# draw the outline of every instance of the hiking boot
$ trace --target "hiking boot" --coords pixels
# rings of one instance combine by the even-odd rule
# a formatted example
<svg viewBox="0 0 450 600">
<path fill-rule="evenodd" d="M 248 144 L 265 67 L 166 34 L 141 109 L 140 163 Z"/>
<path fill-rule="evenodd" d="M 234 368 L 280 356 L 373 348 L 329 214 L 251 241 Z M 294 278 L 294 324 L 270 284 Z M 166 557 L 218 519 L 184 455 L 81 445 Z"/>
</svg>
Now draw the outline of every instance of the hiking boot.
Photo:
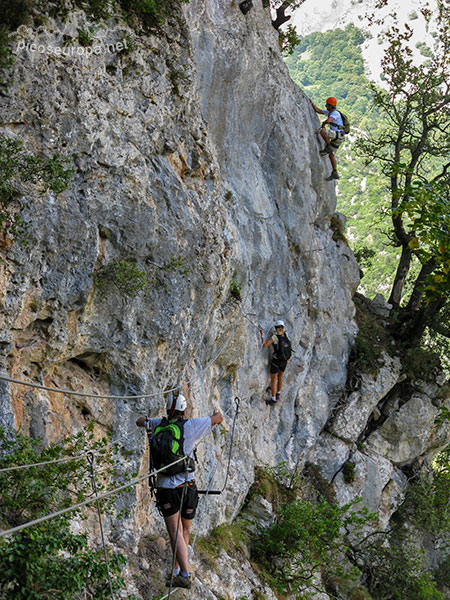
<svg viewBox="0 0 450 600">
<path fill-rule="evenodd" d="M 172 588 L 177 588 L 175 587 L 181 588 L 190 589 L 192 585 L 191 577 L 189 576 L 185 577 L 180 574 L 175 576 L 174 576 L 172 580 Z M 166 582 L 166 587 L 170 587 L 170 576 Z"/>
<path fill-rule="evenodd" d="M 330 144 L 328 144 L 323 148 L 325 149 L 320 150 L 319 154 L 322 155 L 330 154 L 334 151 L 333 150 Z"/>
<path fill-rule="evenodd" d="M 277 392 L 276 395 L 276 400 L 277 402 L 280 398 L 280 394 L 281 396 L 280 392 Z"/>
<path fill-rule="evenodd" d="M 166 587 L 170 587 L 170 582 L 172 577 L 171 573 L 167 573 L 165 580 L 165 583 Z M 174 580 L 176 576 L 177 577 L 178 576 L 174 574 L 173 577 Z"/>
<path fill-rule="evenodd" d="M 338 173 L 338 172 L 333 170 L 329 177 L 325 178 L 326 181 L 331 181 L 335 179 L 339 179 L 340 177 Z"/>
</svg>

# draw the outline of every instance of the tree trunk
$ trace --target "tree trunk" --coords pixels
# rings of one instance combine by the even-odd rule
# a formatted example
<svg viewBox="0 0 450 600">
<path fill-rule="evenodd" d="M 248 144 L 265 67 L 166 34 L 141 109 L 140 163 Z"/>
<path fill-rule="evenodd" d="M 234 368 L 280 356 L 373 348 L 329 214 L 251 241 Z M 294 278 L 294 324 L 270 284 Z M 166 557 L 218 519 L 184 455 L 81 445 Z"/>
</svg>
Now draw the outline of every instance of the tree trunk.
<svg viewBox="0 0 450 600">
<path fill-rule="evenodd" d="M 394 281 L 390 297 L 388 301 L 392 305 L 396 311 L 400 306 L 404 285 L 410 268 L 412 256 L 412 251 L 407 245 L 403 245 L 400 259 Z"/>
<path fill-rule="evenodd" d="M 405 308 L 406 312 L 412 312 L 418 309 L 421 300 L 425 291 L 425 283 L 427 278 L 433 271 L 436 265 L 436 262 L 434 258 L 430 258 L 426 263 L 424 263 L 414 285 L 414 288 L 409 301 Z"/>
<path fill-rule="evenodd" d="M 445 303 L 445 299 L 441 298 L 427 305 L 423 304 L 415 311 L 409 313 L 405 308 L 401 311 L 399 319 L 395 326 L 395 330 L 392 332 L 394 336 L 408 342 L 408 346 L 412 347 L 418 343 L 424 334 L 426 327 L 432 325 L 433 320 L 435 320 L 439 312 L 443 307 Z"/>
<path fill-rule="evenodd" d="M 286 22 L 291 19 L 291 15 L 286 15 L 285 13 L 286 9 L 290 6 L 291 2 L 284 2 L 281 6 L 276 9 L 276 19 L 272 20 L 272 24 L 275 29 L 277 30 Z"/>
</svg>

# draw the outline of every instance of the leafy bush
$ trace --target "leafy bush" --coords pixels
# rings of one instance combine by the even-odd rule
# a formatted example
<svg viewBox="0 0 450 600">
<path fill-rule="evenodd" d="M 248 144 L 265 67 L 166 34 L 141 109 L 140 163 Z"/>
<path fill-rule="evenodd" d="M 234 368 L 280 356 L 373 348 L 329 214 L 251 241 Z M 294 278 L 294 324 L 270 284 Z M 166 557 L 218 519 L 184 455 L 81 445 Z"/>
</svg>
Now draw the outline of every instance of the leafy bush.
<svg viewBox="0 0 450 600">
<path fill-rule="evenodd" d="M 21 140 L 0 137 L 0 226 L 4 236 L 8 235 L 13 238 L 24 234 L 26 229 L 24 220 L 20 213 L 21 208 L 30 207 L 25 201 L 20 204 L 19 200 L 29 189 L 30 185 L 39 184 L 41 194 L 49 190 L 59 193 L 65 190 L 74 172 L 72 168 L 67 168 L 68 160 L 55 153 L 51 159 L 46 159 L 30 154 L 25 151 Z"/>
<path fill-rule="evenodd" d="M 131 298 L 135 298 L 139 292 L 145 290 L 147 286 L 146 274 L 138 268 L 136 264 L 125 260 L 114 260 L 109 263 L 100 269 L 96 276 L 96 283 L 101 295 L 105 296 L 110 285 L 115 286 L 120 293 Z"/>
<path fill-rule="evenodd" d="M 402 505 L 395 515 L 396 526 L 389 532 L 383 533 L 375 538 L 369 537 L 363 542 L 364 572 L 371 593 L 376 600 L 440 600 L 444 597 L 437 587 L 449 587 L 450 581 L 448 534 L 450 530 L 450 446 L 435 458 L 433 470 L 426 476 L 421 474 L 409 487 Z M 419 545 L 422 538 L 427 539 L 427 546 L 438 548 L 446 556 L 439 567 L 432 571 L 429 565 L 429 559 Z"/>
<path fill-rule="evenodd" d="M 437 600 L 443 600 L 443 596 L 437 589 L 432 573 L 427 569 L 424 553 L 414 547 L 413 542 L 404 540 L 402 544 L 389 544 L 384 540 L 378 540 L 367 550 L 367 563 L 369 590 L 376 600 Z"/>
<path fill-rule="evenodd" d="M 309 587 L 316 573 L 324 571 L 343 580 L 349 579 L 356 580 L 360 573 L 356 567 L 345 566 L 345 555 L 347 548 L 344 532 L 350 528 L 355 529 L 368 521 L 370 517 L 366 509 L 355 511 L 354 506 L 358 501 L 340 507 L 322 500 L 316 503 L 301 499 L 297 500 L 282 507 L 280 517 L 277 522 L 264 531 L 254 546 L 256 560 L 264 567 L 274 588 L 283 593 L 292 592 L 301 593 Z"/>
<path fill-rule="evenodd" d="M 13 598 L 17 600 L 40 600 L 53 598 L 80 600 L 87 597 L 93 600 L 105 600 L 110 597 L 102 551 L 88 547 L 87 533 L 73 533 L 69 522 L 74 515 L 81 517 L 81 512 L 69 513 L 23 530 L 11 536 L 0 538 L 0 598 Z M 0 473 L 0 523 L 3 529 L 20 525 L 83 500 L 90 491 L 90 482 L 86 458 L 26 469 Z M 66 439 L 59 445 L 52 444 L 46 448 L 42 448 L 42 440 L 29 438 L 20 432 L 0 430 L 0 468 L 51 460 L 77 455 L 89 448 L 101 455 L 109 468 L 104 475 L 96 477 L 98 491 L 104 490 L 107 484 L 108 470 L 113 468 L 114 459 L 107 437 L 95 442 L 92 431 Z M 114 591 L 118 591 L 124 584 L 120 574 L 125 558 L 122 554 L 107 552 Z"/>
<path fill-rule="evenodd" d="M 118 0 L 122 8 L 126 13 L 135 15 L 141 20 L 143 24 L 152 27 L 156 27 L 162 24 L 170 14 L 174 6 L 178 5 L 184 2 L 186 3 L 190 0 Z"/>
</svg>

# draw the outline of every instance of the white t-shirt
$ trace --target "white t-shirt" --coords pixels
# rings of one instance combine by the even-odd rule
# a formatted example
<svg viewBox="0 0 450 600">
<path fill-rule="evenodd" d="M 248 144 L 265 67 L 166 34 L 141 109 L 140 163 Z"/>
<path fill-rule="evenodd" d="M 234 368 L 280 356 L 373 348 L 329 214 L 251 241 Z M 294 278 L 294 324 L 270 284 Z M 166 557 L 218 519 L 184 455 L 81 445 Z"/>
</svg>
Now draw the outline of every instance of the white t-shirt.
<svg viewBox="0 0 450 600">
<path fill-rule="evenodd" d="M 193 458 L 193 452 L 195 444 L 197 440 L 211 431 L 211 417 L 207 417 L 187 419 L 184 425 L 184 433 L 183 448 L 185 454 Z M 186 481 L 186 473 L 183 472 L 176 475 L 170 476 L 165 476 L 161 474 L 157 474 L 157 487 L 166 488 L 174 488 L 182 484 Z M 150 420 L 153 432 L 161 422 L 162 418 L 154 418 Z M 187 481 L 194 480 L 194 473 L 190 472 L 187 475 Z"/>
<path fill-rule="evenodd" d="M 332 117 L 334 120 L 333 122 L 329 124 L 330 128 L 334 131 L 338 130 L 339 132 L 339 126 L 343 127 L 344 125 L 341 115 L 337 109 L 333 109 L 332 111 L 324 110 L 320 111 L 328 117 Z"/>
</svg>

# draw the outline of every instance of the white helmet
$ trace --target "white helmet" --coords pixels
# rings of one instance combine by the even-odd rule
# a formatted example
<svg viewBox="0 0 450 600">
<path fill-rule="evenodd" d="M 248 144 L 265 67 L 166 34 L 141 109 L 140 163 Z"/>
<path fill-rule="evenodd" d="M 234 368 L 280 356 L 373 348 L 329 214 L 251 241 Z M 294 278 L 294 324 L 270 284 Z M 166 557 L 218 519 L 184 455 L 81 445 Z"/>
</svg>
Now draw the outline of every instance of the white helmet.
<svg viewBox="0 0 450 600">
<path fill-rule="evenodd" d="M 178 394 L 175 405 L 174 410 L 178 411 L 183 412 L 186 410 L 187 406 L 187 401 L 185 397 L 181 394 Z M 171 392 L 168 396 L 167 403 L 167 410 L 169 411 L 172 409 L 174 398 L 172 393 Z"/>
<path fill-rule="evenodd" d="M 284 329 L 285 325 L 283 320 L 277 320 L 275 324 L 275 327 L 283 327 Z"/>
</svg>

